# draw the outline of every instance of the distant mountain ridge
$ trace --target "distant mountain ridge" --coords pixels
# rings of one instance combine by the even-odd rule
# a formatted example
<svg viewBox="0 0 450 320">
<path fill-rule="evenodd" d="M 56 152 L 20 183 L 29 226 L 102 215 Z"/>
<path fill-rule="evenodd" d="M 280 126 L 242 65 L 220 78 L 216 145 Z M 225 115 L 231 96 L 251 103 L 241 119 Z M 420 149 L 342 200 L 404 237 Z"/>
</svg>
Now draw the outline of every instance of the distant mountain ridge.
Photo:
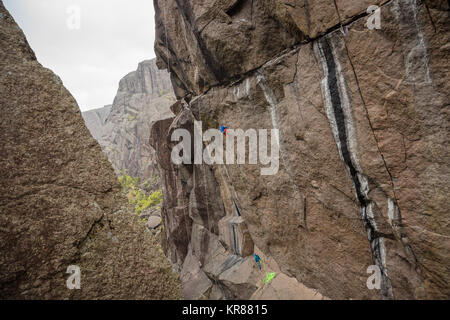
<svg viewBox="0 0 450 320">
<path fill-rule="evenodd" d="M 153 150 L 148 145 L 150 129 L 154 122 L 173 116 L 169 108 L 175 100 L 168 71 L 157 69 L 155 59 L 140 62 L 137 69 L 129 73 L 120 80 L 118 90 L 113 103 L 104 107 L 83 112 L 85 122 L 92 135 L 99 143 L 111 162 L 117 174 L 124 172 L 132 176 L 139 177 L 142 181 L 157 182 L 158 174 Z"/>
<path fill-rule="evenodd" d="M 101 139 L 104 131 L 102 129 L 106 122 L 107 118 L 111 111 L 112 105 L 105 105 L 104 107 L 93 109 L 83 112 L 83 116 L 84 120 L 92 135 L 97 141 Z"/>
</svg>

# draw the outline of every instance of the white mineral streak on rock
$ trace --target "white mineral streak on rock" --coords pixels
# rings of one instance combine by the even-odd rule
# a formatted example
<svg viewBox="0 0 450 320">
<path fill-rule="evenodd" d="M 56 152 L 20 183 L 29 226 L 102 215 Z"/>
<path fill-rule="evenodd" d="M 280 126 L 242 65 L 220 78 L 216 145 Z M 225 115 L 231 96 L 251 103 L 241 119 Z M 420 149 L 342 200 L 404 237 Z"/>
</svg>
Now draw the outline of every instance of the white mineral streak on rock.
<svg viewBox="0 0 450 320">
<path fill-rule="evenodd" d="M 271 118 L 272 126 L 274 129 L 278 129 L 278 132 L 275 131 L 276 139 L 281 150 L 279 131 L 280 131 L 280 125 L 278 116 L 277 111 L 277 102 L 273 92 L 272 91 L 266 84 L 266 80 L 263 74 L 262 73 L 258 73 L 257 78 L 258 83 L 263 92 L 267 102 L 269 103 L 270 109 L 270 114 Z"/>
<path fill-rule="evenodd" d="M 341 66 L 337 57 L 332 43 L 330 43 L 330 49 L 334 58 L 337 86 L 339 90 L 339 94 L 340 102 L 345 121 L 344 126 L 341 130 L 345 130 L 347 138 L 346 144 L 352 164 L 355 167 L 360 186 L 359 191 L 369 201 L 367 205 L 361 204 L 361 216 L 373 229 L 376 232 L 378 228 L 375 219 L 372 208 L 372 202 L 370 202 L 369 194 L 370 190 L 367 178 L 363 173 L 356 150 L 357 148 L 356 132 L 354 127 L 351 109 L 346 88 L 345 80 L 343 75 Z M 342 148 L 342 143 L 339 136 L 339 129 L 333 107 L 332 103 L 332 99 L 328 85 L 329 77 L 329 71 L 326 58 L 320 43 L 316 42 L 314 46 L 315 53 L 321 64 L 324 77 L 321 82 L 322 94 L 323 92 L 325 109 L 329 120 L 336 144 L 338 147 L 341 159 L 345 164 L 350 175 L 350 169 L 347 163 L 345 163 Z M 379 249 L 379 261 L 375 258 L 375 263 L 381 263 L 380 267 L 387 279 L 386 256 L 384 242 L 382 236 L 376 239 L 372 233 L 372 229 L 367 229 L 371 250 L 376 258 L 377 245 Z M 385 281 L 387 288 L 386 296 L 392 296 L 392 289 L 389 281 Z M 354 185 L 356 190 L 357 185 L 354 180 Z"/>
</svg>

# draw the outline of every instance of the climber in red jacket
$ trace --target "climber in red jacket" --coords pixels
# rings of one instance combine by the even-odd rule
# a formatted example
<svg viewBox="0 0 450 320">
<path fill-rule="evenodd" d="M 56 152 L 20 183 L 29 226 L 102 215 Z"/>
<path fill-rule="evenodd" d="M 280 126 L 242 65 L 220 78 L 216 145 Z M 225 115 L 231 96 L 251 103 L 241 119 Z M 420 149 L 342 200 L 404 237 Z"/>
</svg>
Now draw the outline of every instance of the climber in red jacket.
<svg viewBox="0 0 450 320">
<path fill-rule="evenodd" d="M 224 133 L 225 136 L 227 136 L 227 127 L 222 125 L 221 124 L 220 130 L 223 134 Z"/>
</svg>

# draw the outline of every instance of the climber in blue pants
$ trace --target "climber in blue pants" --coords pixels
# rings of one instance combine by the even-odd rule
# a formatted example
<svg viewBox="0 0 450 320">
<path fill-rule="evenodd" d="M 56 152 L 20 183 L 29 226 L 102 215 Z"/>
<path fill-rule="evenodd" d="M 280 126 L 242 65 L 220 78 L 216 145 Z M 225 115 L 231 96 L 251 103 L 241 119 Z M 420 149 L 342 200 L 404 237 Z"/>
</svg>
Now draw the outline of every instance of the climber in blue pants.
<svg viewBox="0 0 450 320">
<path fill-rule="evenodd" d="M 227 127 L 222 125 L 221 124 L 220 130 L 226 137 L 227 135 Z"/>
<path fill-rule="evenodd" d="M 261 270 L 261 258 L 255 253 L 254 255 L 255 261 L 257 264 L 260 270 Z"/>
</svg>

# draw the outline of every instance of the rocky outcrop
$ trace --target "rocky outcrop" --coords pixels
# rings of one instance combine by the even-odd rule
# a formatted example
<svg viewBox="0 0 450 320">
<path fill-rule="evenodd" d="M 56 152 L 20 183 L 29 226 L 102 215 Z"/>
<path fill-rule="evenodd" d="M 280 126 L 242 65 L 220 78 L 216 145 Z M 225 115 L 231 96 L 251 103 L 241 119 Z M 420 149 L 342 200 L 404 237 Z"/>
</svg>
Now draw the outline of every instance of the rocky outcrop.
<svg viewBox="0 0 450 320">
<path fill-rule="evenodd" d="M 162 210 L 164 225 L 162 240 L 166 253 L 174 265 L 178 268 L 183 286 L 183 297 L 187 299 L 249 299 L 253 298 L 316 299 L 324 299 L 320 293 L 301 284 L 296 279 L 281 272 L 278 264 L 255 247 L 245 221 L 240 212 L 239 198 L 233 186 L 228 183 L 229 175 L 226 167 L 211 167 L 205 164 L 195 165 L 174 165 L 171 160 L 171 150 L 175 143 L 170 141 L 173 131 L 180 128 L 188 130 L 194 137 L 194 117 L 184 100 L 172 105 L 172 111 L 178 115 L 174 118 L 169 118 L 155 123 L 150 134 L 150 144 L 155 148 L 160 169 L 164 199 Z M 257 252 L 264 262 L 264 268 L 260 271 L 253 260 L 253 252 Z M 264 280 L 268 272 L 276 272 L 277 276 L 266 285 Z"/>
<path fill-rule="evenodd" d="M 332 299 L 446 299 L 450 296 L 448 206 L 449 158 L 449 104 L 448 3 L 444 1 L 395 0 L 387 1 L 262 1 L 240 0 L 221 1 L 155 0 L 157 38 L 155 42 L 158 67 L 169 69 L 178 101 L 173 107 L 176 117 L 156 123 L 152 130 L 151 141 L 157 152 L 161 167 L 164 190 L 163 218 L 165 227 L 165 249 L 173 263 L 180 267 L 184 295 L 197 298 L 278 298 L 273 288 L 261 293 L 250 267 L 245 267 L 253 252 L 259 248 L 266 258 L 277 263 L 282 278 L 293 279 L 294 292 L 309 292 L 308 287 Z M 221 127 L 248 129 L 279 129 L 280 169 L 274 176 L 260 176 L 261 165 L 175 165 L 170 161 L 171 135 L 176 128 L 184 128 L 193 133 L 194 119 L 203 120 L 203 130 Z M 381 271 L 381 288 L 372 290 L 367 287 L 367 268 L 375 264 Z M 367 9 L 371 5 L 380 5 L 381 29 L 369 29 Z"/>
<path fill-rule="evenodd" d="M 148 145 L 150 129 L 153 122 L 172 116 L 169 106 L 175 101 L 168 72 L 164 70 L 158 70 L 154 59 L 139 63 L 137 70 L 130 73 L 120 80 L 118 90 L 112 106 L 106 106 L 102 108 L 83 112 L 85 122 L 92 135 L 99 143 L 111 162 L 117 174 L 124 172 L 132 176 L 140 178 L 141 182 L 157 187 L 159 179 L 154 152 Z"/>
<path fill-rule="evenodd" d="M 94 139 L 99 142 L 107 140 L 110 133 L 104 132 L 106 121 L 111 111 L 112 105 L 106 105 L 104 107 L 83 112 L 82 111 L 82 115 L 86 125 Z M 102 147 L 103 149 L 108 147 Z"/>
<path fill-rule="evenodd" d="M 0 121 L 0 174 L 2 182 L 0 188 L 0 298 L 15 299 L 174 299 L 180 296 L 179 280 L 162 252 L 160 246 L 138 217 L 128 209 L 111 165 L 85 126 L 76 102 L 56 75 L 39 64 L 23 33 L 0 1 L 0 102 L 2 114 Z M 65 272 L 73 265 L 80 267 L 80 289 L 69 290 L 65 283 L 71 275 Z"/>
</svg>

